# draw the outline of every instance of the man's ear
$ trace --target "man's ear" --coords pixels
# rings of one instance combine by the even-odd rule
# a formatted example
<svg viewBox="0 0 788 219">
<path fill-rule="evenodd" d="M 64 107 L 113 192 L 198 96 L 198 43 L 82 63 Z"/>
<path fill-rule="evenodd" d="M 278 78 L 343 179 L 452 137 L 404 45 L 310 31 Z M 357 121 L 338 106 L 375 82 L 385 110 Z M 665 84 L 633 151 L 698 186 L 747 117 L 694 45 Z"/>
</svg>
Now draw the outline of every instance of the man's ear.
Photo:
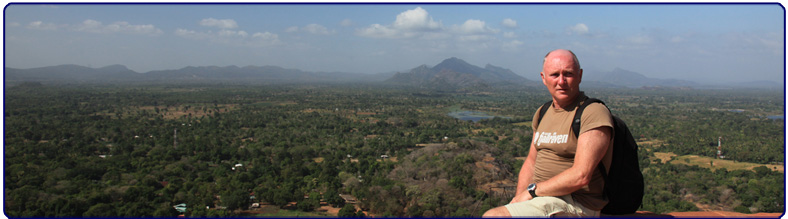
<svg viewBox="0 0 788 219">
<path fill-rule="evenodd" d="M 583 71 L 582 67 L 579 71 L 578 78 L 578 83 L 582 82 Z"/>
</svg>

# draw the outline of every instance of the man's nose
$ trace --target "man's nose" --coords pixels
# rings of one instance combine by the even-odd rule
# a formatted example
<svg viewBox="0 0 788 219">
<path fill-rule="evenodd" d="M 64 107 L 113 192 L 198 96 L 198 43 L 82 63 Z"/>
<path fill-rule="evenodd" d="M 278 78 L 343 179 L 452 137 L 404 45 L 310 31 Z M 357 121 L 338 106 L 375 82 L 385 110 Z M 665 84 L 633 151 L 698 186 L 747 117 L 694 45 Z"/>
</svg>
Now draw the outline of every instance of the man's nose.
<svg viewBox="0 0 788 219">
<path fill-rule="evenodd" d="M 564 84 L 566 83 L 566 79 L 564 75 L 559 75 L 558 79 L 558 83 L 560 84 Z"/>
</svg>

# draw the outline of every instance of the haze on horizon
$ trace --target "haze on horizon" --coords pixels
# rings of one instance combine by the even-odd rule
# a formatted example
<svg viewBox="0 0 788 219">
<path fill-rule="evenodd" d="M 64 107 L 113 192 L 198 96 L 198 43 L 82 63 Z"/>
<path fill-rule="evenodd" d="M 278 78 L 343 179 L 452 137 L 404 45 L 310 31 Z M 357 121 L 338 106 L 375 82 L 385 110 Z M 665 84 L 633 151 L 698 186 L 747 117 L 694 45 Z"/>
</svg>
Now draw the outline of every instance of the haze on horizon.
<svg viewBox="0 0 788 219">
<path fill-rule="evenodd" d="M 187 66 L 272 65 L 309 71 L 371 73 L 405 71 L 420 65 L 434 65 L 449 57 L 457 57 L 479 66 L 490 64 L 506 68 L 529 79 L 537 79 L 544 53 L 557 48 L 571 49 L 577 54 L 586 72 L 604 72 L 619 68 L 637 72 L 652 78 L 673 78 L 708 83 L 755 81 L 784 81 L 785 65 L 785 10 L 778 4 L 45 4 L 15 4 L 7 5 L 4 13 L 5 67 L 30 68 L 69 64 L 97 67 L 120 64 L 138 72 L 183 68 Z"/>
</svg>

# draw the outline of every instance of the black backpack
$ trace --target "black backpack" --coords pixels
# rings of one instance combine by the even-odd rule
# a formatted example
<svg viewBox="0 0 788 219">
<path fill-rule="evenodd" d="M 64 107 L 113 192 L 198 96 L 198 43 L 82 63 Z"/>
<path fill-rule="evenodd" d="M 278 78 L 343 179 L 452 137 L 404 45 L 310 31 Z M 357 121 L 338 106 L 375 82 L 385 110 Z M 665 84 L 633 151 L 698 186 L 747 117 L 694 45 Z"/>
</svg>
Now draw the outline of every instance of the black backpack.
<svg viewBox="0 0 788 219">
<path fill-rule="evenodd" d="M 642 203 L 642 198 L 644 194 L 644 180 L 639 165 L 639 161 L 637 151 L 638 147 L 630 131 L 625 123 L 618 116 L 613 116 L 614 128 L 614 140 L 611 166 L 608 173 L 605 172 L 605 168 L 602 161 L 599 163 L 598 168 L 602 174 L 605 180 L 604 193 L 608 198 L 609 202 L 601 211 L 601 213 L 614 215 L 629 214 L 635 213 Z M 598 99 L 589 98 L 580 105 L 576 111 L 573 119 L 572 130 L 577 138 L 580 130 L 580 120 L 583 111 L 586 106 L 592 103 L 598 102 L 606 106 L 604 102 Z M 540 110 L 537 124 L 538 124 L 552 103 L 552 100 L 544 104 Z"/>
</svg>

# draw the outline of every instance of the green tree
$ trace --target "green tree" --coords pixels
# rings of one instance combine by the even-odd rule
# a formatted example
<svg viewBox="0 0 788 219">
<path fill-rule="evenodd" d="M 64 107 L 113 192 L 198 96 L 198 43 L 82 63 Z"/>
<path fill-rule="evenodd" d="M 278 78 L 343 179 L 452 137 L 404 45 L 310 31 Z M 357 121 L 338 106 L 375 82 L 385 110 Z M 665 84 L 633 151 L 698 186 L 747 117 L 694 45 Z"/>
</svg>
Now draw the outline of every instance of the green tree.
<svg viewBox="0 0 788 219">
<path fill-rule="evenodd" d="M 250 201 L 249 197 L 250 197 L 248 193 L 241 189 L 235 189 L 228 192 L 221 196 L 222 204 L 230 210 L 242 209 L 247 207 Z"/>
<path fill-rule="evenodd" d="M 356 208 L 352 205 L 346 205 L 340 209 L 337 216 L 340 217 L 356 217 L 357 215 Z"/>
<path fill-rule="evenodd" d="M 310 194 L 309 192 L 309 198 L 306 198 L 302 200 L 297 203 L 297 208 L 302 211 L 311 212 L 309 211 L 314 211 L 315 209 L 320 207 L 320 203 L 321 196 L 319 193 L 315 192 L 311 192 Z"/>
<path fill-rule="evenodd" d="M 118 215 L 112 205 L 107 203 L 99 203 L 97 204 L 92 206 L 81 216 L 88 217 L 109 217 L 116 216 Z"/>
</svg>

